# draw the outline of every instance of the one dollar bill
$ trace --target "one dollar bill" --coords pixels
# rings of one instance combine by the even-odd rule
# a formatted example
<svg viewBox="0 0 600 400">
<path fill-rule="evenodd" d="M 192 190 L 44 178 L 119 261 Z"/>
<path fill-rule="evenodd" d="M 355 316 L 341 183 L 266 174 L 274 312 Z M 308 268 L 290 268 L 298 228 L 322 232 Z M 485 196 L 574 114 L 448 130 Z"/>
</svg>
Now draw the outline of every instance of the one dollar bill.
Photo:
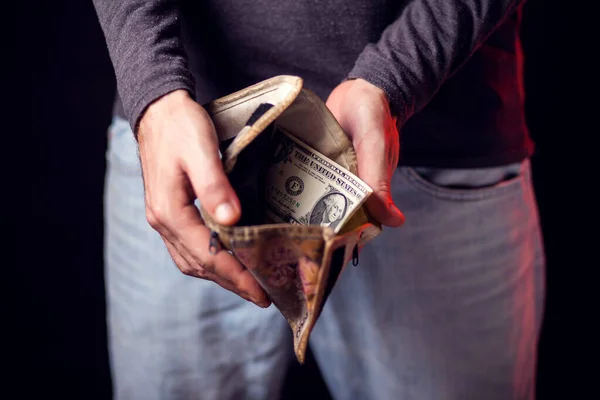
<svg viewBox="0 0 600 400">
<path fill-rule="evenodd" d="M 352 173 L 292 136 L 276 125 L 273 132 L 274 152 L 266 174 L 266 220 L 273 222 L 330 227 L 337 233 L 372 193 L 372 189 Z"/>
</svg>

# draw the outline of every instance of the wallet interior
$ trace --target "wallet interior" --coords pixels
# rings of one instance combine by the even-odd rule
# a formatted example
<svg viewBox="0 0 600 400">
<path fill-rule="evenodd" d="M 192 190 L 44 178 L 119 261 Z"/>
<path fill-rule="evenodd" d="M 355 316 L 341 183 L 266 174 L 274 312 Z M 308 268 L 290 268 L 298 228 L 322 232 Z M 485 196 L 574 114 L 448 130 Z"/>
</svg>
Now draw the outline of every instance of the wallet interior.
<svg viewBox="0 0 600 400">
<path fill-rule="evenodd" d="M 211 116 L 220 140 L 225 170 L 241 202 L 242 217 L 236 226 L 253 226 L 265 224 L 264 215 L 265 202 L 264 195 L 264 178 L 269 159 L 269 155 L 273 153 L 272 143 L 272 131 L 275 124 L 287 132 L 353 173 L 357 174 L 356 156 L 349 140 L 336 121 L 319 98 L 310 91 L 302 90 L 302 79 L 291 76 L 279 76 L 213 102 L 207 107 Z"/>
</svg>

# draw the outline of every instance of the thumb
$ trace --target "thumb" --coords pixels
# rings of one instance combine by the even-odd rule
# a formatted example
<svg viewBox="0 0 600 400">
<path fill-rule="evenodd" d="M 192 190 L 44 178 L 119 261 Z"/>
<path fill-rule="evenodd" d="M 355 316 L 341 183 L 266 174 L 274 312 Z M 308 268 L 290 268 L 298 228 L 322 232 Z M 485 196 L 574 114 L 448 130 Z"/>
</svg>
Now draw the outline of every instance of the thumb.
<svg viewBox="0 0 600 400">
<path fill-rule="evenodd" d="M 223 225 L 232 225 L 238 221 L 241 215 L 241 208 L 239 200 L 224 171 L 220 157 L 217 137 L 214 126 L 207 114 L 203 124 L 205 125 L 197 139 L 197 146 L 192 146 L 196 149 L 188 151 L 183 160 L 183 168 L 189 178 L 192 188 L 204 210 L 209 213 L 216 222 Z"/>
<path fill-rule="evenodd" d="M 354 145 L 356 149 L 359 175 L 362 180 L 373 189 L 373 193 L 366 202 L 367 208 L 373 217 L 384 225 L 392 227 L 399 227 L 404 223 L 405 219 L 403 214 L 394 203 L 390 190 L 391 186 L 391 173 L 388 160 L 385 140 L 374 138 L 365 138 Z"/>
</svg>

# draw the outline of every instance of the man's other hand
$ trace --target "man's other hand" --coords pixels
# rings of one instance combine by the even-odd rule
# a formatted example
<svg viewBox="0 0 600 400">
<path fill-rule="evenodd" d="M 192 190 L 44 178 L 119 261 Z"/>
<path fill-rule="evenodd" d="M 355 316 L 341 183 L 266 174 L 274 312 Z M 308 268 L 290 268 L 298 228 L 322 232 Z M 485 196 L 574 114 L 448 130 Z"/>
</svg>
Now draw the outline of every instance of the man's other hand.
<svg viewBox="0 0 600 400">
<path fill-rule="evenodd" d="M 357 156 L 359 177 L 375 191 L 367 202 L 367 207 L 375 219 L 387 226 L 398 227 L 404 223 L 404 216 L 394 203 L 390 192 L 391 178 L 398 164 L 399 150 L 399 135 L 396 124 L 396 118 L 391 115 L 388 99 L 382 90 L 366 81 L 361 79 L 345 81 L 334 89 L 327 100 L 327 105 L 353 143 Z"/>
</svg>

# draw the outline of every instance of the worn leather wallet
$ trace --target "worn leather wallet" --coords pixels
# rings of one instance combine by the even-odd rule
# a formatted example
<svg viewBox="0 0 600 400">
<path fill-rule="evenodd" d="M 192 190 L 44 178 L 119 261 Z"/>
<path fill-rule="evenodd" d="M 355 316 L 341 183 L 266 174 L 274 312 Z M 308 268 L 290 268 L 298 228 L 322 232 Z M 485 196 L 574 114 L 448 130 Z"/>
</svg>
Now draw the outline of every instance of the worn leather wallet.
<svg viewBox="0 0 600 400">
<path fill-rule="evenodd" d="M 344 266 L 352 260 L 356 266 L 360 249 L 381 232 L 381 225 L 371 217 L 364 204 L 335 231 L 328 226 L 265 222 L 264 172 L 273 151 L 269 137 L 275 125 L 352 173 L 357 174 L 356 154 L 350 141 L 336 120 L 319 97 L 303 87 L 303 79 L 293 76 L 277 76 L 214 101 L 205 106 L 212 118 L 220 141 L 224 169 L 241 202 L 242 212 L 240 221 L 234 226 L 219 225 L 200 207 L 201 214 L 211 233 L 210 252 L 230 251 L 255 277 L 275 305 L 287 320 L 292 330 L 295 354 L 300 363 L 304 362 L 309 336 Z"/>
</svg>

